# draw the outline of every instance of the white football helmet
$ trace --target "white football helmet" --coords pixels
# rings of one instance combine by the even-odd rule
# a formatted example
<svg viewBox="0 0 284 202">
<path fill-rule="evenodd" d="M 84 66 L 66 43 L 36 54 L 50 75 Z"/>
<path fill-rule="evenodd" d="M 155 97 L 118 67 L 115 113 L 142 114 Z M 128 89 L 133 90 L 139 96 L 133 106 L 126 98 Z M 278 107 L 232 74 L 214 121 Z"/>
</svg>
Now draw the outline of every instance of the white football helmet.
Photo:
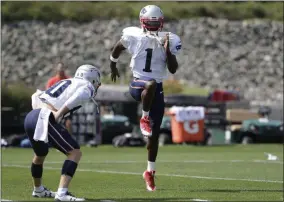
<svg viewBox="0 0 284 202">
<path fill-rule="evenodd" d="M 163 27 L 164 20 L 164 16 L 162 11 L 158 6 L 154 5 L 148 5 L 141 9 L 139 17 L 142 28 L 146 31 L 161 31 Z"/>
<path fill-rule="evenodd" d="M 95 91 L 93 97 L 95 97 L 97 93 L 97 91 L 101 84 L 100 79 L 100 72 L 98 68 L 92 65 L 86 64 L 84 65 L 82 65 L 76 70 L 74 78 L 78 78 L 88 80 L 94 87 Z"/>
</svg>

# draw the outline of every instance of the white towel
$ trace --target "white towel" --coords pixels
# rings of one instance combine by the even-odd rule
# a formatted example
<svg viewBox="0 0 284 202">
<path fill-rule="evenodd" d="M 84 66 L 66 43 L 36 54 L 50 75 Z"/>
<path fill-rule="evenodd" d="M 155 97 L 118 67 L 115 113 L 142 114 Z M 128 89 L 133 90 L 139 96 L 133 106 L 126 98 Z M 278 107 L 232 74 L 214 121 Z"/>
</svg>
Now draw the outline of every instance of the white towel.
<svg viewBox="0 0 284 202">
<path fill-rule="evenodd" d="M 175 116 L 175 117 L 178 122 L 191 121 L 196 121 L 204 119 L 205 113 L 205 108 L 203 107 L 191 107 L 193 106 L 185 107 L 178 107 L 174 106 L 170 108 L 170 112 L 176 115 Z"/>
<path fill-rule="evenodd" d="M 35 130 L 33 139 L 36 141 L 44 141 L 46 144 L 48 141 L 48 126 L 50 113 L 53 112 L 50 109 L 46 108 L 42 108 L 39 114 L 38 119 Z"/>
<path fill-rule="evenodd" d="M 42 107 L 43 103 L 40 99 L 39 96 L 43 93 L 45 92 L 43 91 L 42 91 L 38 89 L 37 90 L 31 97 L 32 101 L 32 109 L 38 109 Z"/>
</svg>

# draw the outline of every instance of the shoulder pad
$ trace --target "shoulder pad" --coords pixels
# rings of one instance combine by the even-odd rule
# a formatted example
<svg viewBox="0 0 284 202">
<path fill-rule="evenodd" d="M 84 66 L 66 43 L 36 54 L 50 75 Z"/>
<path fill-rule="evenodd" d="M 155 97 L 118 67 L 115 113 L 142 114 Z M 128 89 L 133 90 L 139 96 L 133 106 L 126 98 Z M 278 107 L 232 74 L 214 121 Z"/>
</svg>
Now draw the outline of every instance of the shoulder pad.
<svg viewBox="0 0 284 202">
<path fill-rule="evenodd" d="M 137 36 L 143 33 L 142 29 L 138 27 L 126 27 L 128 28 L 124 28 L 122 32 L 122 35 L 135 36 Z"/>
<path fill-rule="evenodd" d="M 170 39 L 172 39 L 172 40 L 177 42 L 181 41 L 180 37 L 177 35 L 173 33 L 170 33 Z"/>
</svg>

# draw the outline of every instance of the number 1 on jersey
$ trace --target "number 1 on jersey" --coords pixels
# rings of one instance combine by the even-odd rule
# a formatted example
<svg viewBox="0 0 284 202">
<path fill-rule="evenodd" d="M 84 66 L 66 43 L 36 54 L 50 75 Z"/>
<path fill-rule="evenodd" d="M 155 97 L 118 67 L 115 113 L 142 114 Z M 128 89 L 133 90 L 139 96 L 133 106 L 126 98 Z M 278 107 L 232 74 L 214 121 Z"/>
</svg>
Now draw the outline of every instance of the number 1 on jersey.
<svg viewBox="0 0 284 202">
<path fill-rule="evenodd" d="M 152 72 L 151 68 L 151 64 L 152 54 L 153 49 L 148 48 L 144 50 L 147 52 L 146 58 L 145 67 L 143 70 L 145 72 Z"/>
</svg>

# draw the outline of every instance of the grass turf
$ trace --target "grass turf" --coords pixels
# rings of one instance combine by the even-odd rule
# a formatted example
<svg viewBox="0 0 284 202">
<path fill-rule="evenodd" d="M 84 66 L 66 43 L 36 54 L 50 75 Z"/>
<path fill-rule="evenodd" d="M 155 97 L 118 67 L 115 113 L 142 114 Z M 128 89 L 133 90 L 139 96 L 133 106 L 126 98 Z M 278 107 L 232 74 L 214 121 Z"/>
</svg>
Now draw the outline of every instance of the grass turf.
<svg viewBox="0 0 284 202">
<path fill-rule="evenodd" d="M 192 201 L 196 200 L 223 201 L 283 201 L 283 145 L 244 145 L 203 147 L 191 146 L 168 146 L 160 148 L 157 164 L 157 176 L 156 180 L 157 192 L 147 192 L 142 178 L 142 174 L 146 167 L 146 148 L 114 148 L 110 146 L 101 146 L 97 148 L 82 148 L 83 156 L 73 181 L 69 190 L 79 197 L 95 200 L 131 201 L 145 201 L 149 200 L 168 201 Z M 2 150 L 2 199 L 15 200 L 40 200 L 31 197 L 32 185 L 29 166 L 34 152 L 30 149 L 7 148 Z M 45 163 L 43 184 L 56 191 L 60 175 L 60 170 L 65 156 L 51 148 Z M 264 152 L 272 153 L 280 158 L 276 161 L 267 161 Z"/>
</svg>

